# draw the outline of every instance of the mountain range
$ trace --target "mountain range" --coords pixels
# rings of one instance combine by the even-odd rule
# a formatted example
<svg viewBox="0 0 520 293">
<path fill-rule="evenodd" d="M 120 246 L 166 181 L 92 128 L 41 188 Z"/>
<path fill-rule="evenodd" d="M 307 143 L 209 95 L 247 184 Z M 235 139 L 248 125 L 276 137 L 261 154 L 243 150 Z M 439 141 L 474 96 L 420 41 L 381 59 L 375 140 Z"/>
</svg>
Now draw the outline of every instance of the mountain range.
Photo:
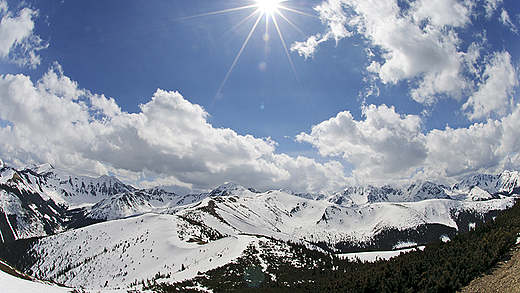
<svg viewBox="0 0 520 293">
<path fill-rule="evenodd" d="M 495 175 L 477 175 L 466 178 L 450 187 L 427 181 L 414 183 L 404 188 L 364 186 L 350 187 L 333 194 L 300 194 L 285 190 L 261 192 L 232 183 L 226 183 L 207 193 L 180 195 L 159 188 L 137 189 L 111 176 L 94 178 L 71 175 L 45 164 L 18 169 L 7 166 L 0 167 L 0 224 L 1 242 L 7 244 L 22 239 L 34 238 L 27 252 L 31 257 L 24 267 L 25 271 L 41 279 L 49 279 L 72 287 L 101 288 L 131 288 L 157 274 L 172 282 L 191 278 L 210 269 L 235 261 L 248 250 L 270 253 L 287 251 L 287 242 L 293 242 L 327 253 L 336 254 L 369 250 L 389 250 L 420 245 L 440 239 L 447 241 L 456 234 L 471 229 L 483 221 L 491 219 L 501 211 L 513 205 L 520 192 L 520 172 L 508 171 Z"/>
</svg>

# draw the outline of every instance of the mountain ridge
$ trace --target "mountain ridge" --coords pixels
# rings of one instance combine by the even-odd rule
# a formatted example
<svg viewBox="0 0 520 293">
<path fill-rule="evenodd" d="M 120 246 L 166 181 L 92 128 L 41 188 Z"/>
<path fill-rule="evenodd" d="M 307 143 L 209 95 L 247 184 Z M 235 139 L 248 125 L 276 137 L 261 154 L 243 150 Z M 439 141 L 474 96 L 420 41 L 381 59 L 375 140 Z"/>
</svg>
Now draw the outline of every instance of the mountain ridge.
<svg viewBox="0 0 520 293">
<path fill-rule="evenodd" d="M 497 175 L 476 175 L 451 186 L 442 185 L 426 181 L 414 183 L 402 188 L 387 186 L 378 187 L 370 186 L 349 187 L 335 194 L 296 193 L 285 190 L 273 190 L 261 192 L 228 182 L 209 192 L 195 194 L 179 195 L 160 188 L 138 189 L 126 185 L 114 177 L 104 176 L 97 178 L 77 177 L 55 170 L 49 164 L 17 170 L 4 165 L 0 170 L 0 229 L 3 243 L 26 238 L 47 236 L 33 241 L 29 254 L 37 256 L 26 270 L 43 279 L 53 279 L 75 287 L 81 286 L 97 289 L 130 287 L 138 281 L 154 277 L 146 272 L 158 273 L 171 281 L 184 280 L 204 271 L 232 262 L 251 249 L 261 251 L 264 245 L 281 248 L 288 242 L 294 242 L 313 250 L 334 254 L 370 250 L 389 250 L 425 244 L 440 239 L 447 241 L 458 233 L 470 230 L 483 221 L 490 220 L 501 211 L 513 205 L 518 195 L 520 173 L 507 171 Z M 94 270 L 104 270 L 110 274 L 91 274 Z M 237 250 L 229 253 L 230 245 Z"/>
<path fill-rule="evenodd" d="M 362 210 L 371 205 L 379 203 L 410 203 L 433 199 L 455 200 L 468 202 L 497 200 L 520 192 L 520 173 L 516 171 L 506 171 L 497 175 L 478 175 L 467 177 L 450 187 L 427 181 L 412 183 L 408 187 L 398 188 L 386 185 L 381 187 L 367 186 L 347 187 L 343 191 L 328 195 L 320 194 L 300 193 L 284 190 L 261 192 L 243 187 L 233 182 L 225 183 L 209 192 L 196 194 L 178 195 L 157 187 L 146 189 L 137 189 L 120 181 L 115 177 L 104 175 L 98 178 L 70 175 L 56 169 L 50 164 L 28 166 L 19 170 L 4 165 L 0 170 L 0 189 L 2 193 L 2 203 L 1 210 L 6 220 L 0 220 L 1 231 L 11 240 L 20 238 L 19 233 L 22 238 L 51 235 L 68 229 L 72 222 L 76 223 L 74 227 L 81 227 L 82 223 L 89 224 L 97 221 L 112 220 L 152 212 L 161 212 L 181 209 L 184 206 L 199 202 L 207 198 L 234 196 L 239 198 L 257 197 L 263 194 L 276 193 L 336 205 L 339 210 L 347 208 Z M 18 221 L 22 227 L 39 226 L 41 227 L 30 233 L 27 229 L 16 229 Z M 303 207 L 295 205 L 291 209 L 300 209 Z M 327 217 L 322 210 L 322 216 L 325 221 Z M 332 206 L 327 213 L 332 213 Z"/>
</svg>

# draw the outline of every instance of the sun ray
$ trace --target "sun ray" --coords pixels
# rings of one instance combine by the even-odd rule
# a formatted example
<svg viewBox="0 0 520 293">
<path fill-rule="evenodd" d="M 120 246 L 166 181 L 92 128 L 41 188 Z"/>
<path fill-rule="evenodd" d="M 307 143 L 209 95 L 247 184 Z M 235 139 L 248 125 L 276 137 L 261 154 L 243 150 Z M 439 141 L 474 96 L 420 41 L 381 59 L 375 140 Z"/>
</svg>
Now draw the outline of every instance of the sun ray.
<svg viewBox="0 0 520 293">
<path fill-rule="evenodd" d="M 300 81 L 299 77 L 297 73 L 294 65 L 291 58 L 284 39 L 280 29 L 277 21 L 276 18 L 273 17 L 273 22 L 275 27 L 277 31 L 288 59 L 296 78 L 299 85 L 302 91 L 303 91 L 303 87 Z"/>
<path fill-rule="evenodd" d="M 230 74 L 237 62 L 252 35 L 256 28 L 263 15 L 264 14 L 260 14 L 257 19 L 255 23 L 249 33 L 240 50 L 230 68 L 217 92 L 217 94 L 212 104 L 213 104 L 215 100 L 219 95 L 222 89 Z"/>
<path fill-rule="evenodd" d="M 284 6 L 283 3 L 289 0 L 255 0 L 255 4 L 252 4 L 239 7 L 206 13 L 184 18 L 181 19 L 187 19 L 224 13 L 248 9 L 254 9 L 251 13 L 225 33 L 226 34 L 242 25 L 248 20 L 257 15 L 256 19 L 234 60 L 221 83 L 210 107 L 211 108 L 215 102 L 221 95 L 222 90 L 227 81 L 250 40 L 253 34 L 256 30 L 261 20 L 265 17 L 265 32 L 263 35 L 263 39 L 265 43 L 264 51 L 267 59 L 269 48 L 268 42 L 270 37 L 269 35 L 270 24 L 271 20 L 280 39 L 286 56 L 301 90 L 304 94 L 306 96 L 289 51 L 277 19 L 279 17 L 288 23 L 292 27 L 304 36 L 308 36 L 303 32 L 286 16 L 281 11 L 286 11 L 290 13 L 294 13 L 313 18 L 318 19 L 318 17 L 307 13 Z"/>
<path fill-rule="evenodd" d="M 242 24 L 254 16 L 255 16 L 256 13 L 254 12 L 252 13 L 251 13 L 237 24 L 234 26 L 224 34 L 224 35 L 234 30 Z"/>
<path fill-rule="evenodd" d="M 190 19 L 207 16 L 219 14 L 223 13 L 236 11 L 248 9 L 258 7 L 254 4 L 250 4 L 252 5 L 248 5 L 234 8 L 227 9 L 211 12 L 201 14 L 190 16 L 185 17 L 176 19 L 177 20 L 185 20 Z"/>
<path fill-rule="evenodd" d="M 320 18 L 315 15 L 309 14 L 304 12 L 289 8 L 290 7 L 282 6 L 280 4 L 279 9 L 280 9 L 296 13 L 302 15 L 310 17 L 315 19 L 319 19 Z M 281 14 L 279 11 L 278 14 Z"/>
<path fill-rule="evenodd" d="M 281 17 L 294 28 L 304 36 L 306 37 L 308 36 L 304 33 L 294 24 L 285 16 L 281 13 L 278 12 L 277 15 L 279 15 Z"/>
</svg>

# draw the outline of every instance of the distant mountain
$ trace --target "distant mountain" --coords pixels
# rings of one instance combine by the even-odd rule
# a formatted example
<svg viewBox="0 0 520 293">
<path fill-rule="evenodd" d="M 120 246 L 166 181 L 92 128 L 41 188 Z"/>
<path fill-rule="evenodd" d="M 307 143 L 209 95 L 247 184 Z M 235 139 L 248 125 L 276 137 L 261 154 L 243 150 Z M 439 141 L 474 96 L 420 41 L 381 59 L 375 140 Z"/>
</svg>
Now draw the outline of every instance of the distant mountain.
<svg viewBox="0 0 520 293">
<path fill-rule="evenodd" d="M 138 214 L 142 214 L 147 212 L 151 212 L 154 208 L 148 200 L 149 195 L 141 192 L 129 192 L 115 195 L 111 197 L 102 200 L 96 204 L 87 212 L 86 217 L 94 219 L 107 220 L 114 220 Z"/>
<path fill-rule="evenodd" d="M 403 193 L 401 190 L 386 186 L 379 188 L 369 185 L 368 186 L 350 187 L 346 188 L 343 192 L 335 194 L 333 197 L 329 198 L 329 202 L 331 202 L 343 206 L 350 206 L 367 204 L 367 203 L 404 201 Z"/>
<path fill-rule="evenodd" d="M 26 182 L 39 192 L 52 198 L 55 202 L 68 208 L 74 208 L 94 204 L 105 198 L 121 193 L 136 191 L 134 187 L 125 184 L 113 176 L 108 176 L 104 175 L 98 178 L 94 178 L 85 176 L 73 176 L 59 170 L 54 169 L 50 164 L 43 164 L 41 165 L 34 165 L 19 171 L 20 176 L 26 179 Z"/>
<path fill-rule="evenodd" d="M 366 186 L 349 187 L 342 191 L 327 198 L 328 201 L 342 206 L 357 206 L 371 203 L 384 202 L 416 202 L 431 199 L 447 199 L 477 201 L 497 199 L 501 196 L 510 196 L 516 194 L 520 194 L 520 172 L 516 171 L 506 171 L 497 175 L 489 175 L 483 174 L 466 177 L 460 182 L 455 184 L 450 187 L 432 182 L 428 181 L 413 183 L 407 187 L 401 188 L 395 188 L 390 186 L 376 187 L 370 185 Z"/>
<path fill-rule="evenodd" d="M 520 193 L 520 172 L 516 171 L 508 171 L 506 170 L 500 174 L 494 175 L 480 174 L 464 178 L 462 181 L 452 186 L 452 191 L 462 194 L 471 194 L 473 189 L 478 188 L 473 194 L 477 193 L 481 194 L 480 198 L 496 198 L 501 195 L 505 195 L 507 196 Z M 487 195 L 481 195 L 483 191 Z"/>
<path fill-rule="evenodd" d="M 344 206 L 324 200 L 317 201 L 303 198 L 280 191 L 270 191 L 248 197 L 231 195 L 217 198 L 209 197 L 192 206 L 188 206 L 181 210 L 164 211 L 183 217 L 200 226 L 206 226 L 208 230 L 215 230 L 224 235 L 245 234 L 264 235 L 283 240 L 302 241 L 336 253 L 369 249 L 392 249 L 406 243 L 422 244 L 436 240 L 443 235 L 452 236 L 458 231 L 467 231 L 471 223 L 475 224 L 484 219 L 489 219 L 499 211 L 511 206 L 514 202 L 514 198 L 506 197 L 484 203 L 473 201 L 462 201 L 440 198 L 411 202 L 380 202 L 351 206 Z"/>
<path fill-rule="evenodd" d="M 427 181 L 423 181 L 423 182 L 412 184 L 406 189 L 405 197 L 406 201 L 416 202 L 428 199 L 451 199 L 449 195 L 448 195 L 446 191 L 448 188 L 445 186 L 441 185 L 431 182 Z"/>
<path fill-rule="evenodd" d="M 71 228 L 75 228 L 94 223 L 106 219 L 99 216 L 101 207 L 107 208 L 107 202 L 114 203 L 113 207 L 117 206 L 112 198 L 121 194 L 130 194 L 139 191 L 131 186 L 124 184 L 113 176 L 102 176 L 98 178 L 94 178 L 83 176 L 73 176 L 57 170 L 47 163 L 42 165 L 35 165 L 19 170 L 4 165 L 0 170 L 0 242 L 9 242 L 19 239 L 51 235 Z M 167 196 L 163 197 L 155 190 L 151 189 L 147 199 L 153 202 L 164 200 L 167 205 L 171 199 Z M 129 214 L 133 214 L 139 211 L 143 211 L 143 207 L 137 206 L 144 203 L 133 204 L 136 210 Z M 100 202 L 96 207 L 97 213 L 88 213 L 91 207 Z M 117 217 L 123 217 L 126 213 L 120 213 Z M 118 213 L 115 207 L 114 211 L 108 213 Z"/>
</svg>

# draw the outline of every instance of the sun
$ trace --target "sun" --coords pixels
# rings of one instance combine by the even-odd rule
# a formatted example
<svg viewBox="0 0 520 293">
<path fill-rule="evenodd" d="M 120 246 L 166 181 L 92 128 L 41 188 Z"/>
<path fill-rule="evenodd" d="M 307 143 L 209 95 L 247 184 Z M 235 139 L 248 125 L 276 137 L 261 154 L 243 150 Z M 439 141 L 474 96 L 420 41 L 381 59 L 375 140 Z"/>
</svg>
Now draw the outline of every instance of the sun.
<svg viewBox="0 0 520 293">
<path fill-rule="evenodd" d="M 235 26 L 233 29 L 245 24 L 247 20 L 253 19 L 254 23 L 244 41 L 216 94 L 215 99 L 220 95 L 220 93 L 237 62 L 253 34 L 260 23 L 261 19 L 265 19 L 265 33 L 262 35 L 265 42 L 266 53 L 268 52 L 269 28 L 270 22 L 274 27 L 283 46 L 283 49 L 291 66 L 297 81 L 300 85 L 301 88 L 303 88 L 291 58 L 280 26 L 279 25 L 278 20 L 283 20 L 303 35 L 306 36 L 283 12 L 294 13 L 317 19 L 317 16 L 310 14 L 291 8 L 287 5 L 292 0 L 247 0 L 253 3 L 247 5 L 196 15 L 182 19 L 206 16 L 243 10 L 253 9 L 253 11 Z"/>
<path fill-rule="evenodd" d="M 278 8 L 280 7 L 281 0 L 256 0 L 256 7 L 258 8 L 259 12 L 271 15 L 277 12 L 278 12 Z"/>
</svg>

